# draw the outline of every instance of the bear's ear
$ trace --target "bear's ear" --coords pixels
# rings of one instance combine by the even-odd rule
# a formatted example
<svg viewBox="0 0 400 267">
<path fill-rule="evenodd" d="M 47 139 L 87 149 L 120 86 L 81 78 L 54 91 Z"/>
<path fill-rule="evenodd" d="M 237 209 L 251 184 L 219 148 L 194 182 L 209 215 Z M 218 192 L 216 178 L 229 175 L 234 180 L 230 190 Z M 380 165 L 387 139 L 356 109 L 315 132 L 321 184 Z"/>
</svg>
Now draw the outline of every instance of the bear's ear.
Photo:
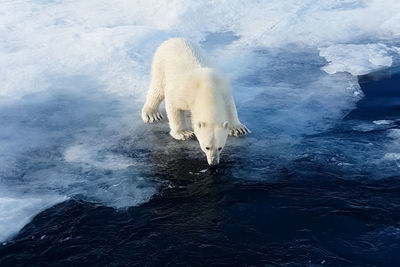
<svg viewBox="0 0 400 267">
<path fill-rule="evenodd" d="M 228 121 L 225 121 L 223 124 L 223 128 L 226 129 L 228 129 L 229 124 Z"/>
<path fill-rule="evenodd" d="M 197 126 L 199 127 L 197 128 L 202 128 L 206 126 L 206 123 L 204 122 L 198 122 Z"/>
</svg>

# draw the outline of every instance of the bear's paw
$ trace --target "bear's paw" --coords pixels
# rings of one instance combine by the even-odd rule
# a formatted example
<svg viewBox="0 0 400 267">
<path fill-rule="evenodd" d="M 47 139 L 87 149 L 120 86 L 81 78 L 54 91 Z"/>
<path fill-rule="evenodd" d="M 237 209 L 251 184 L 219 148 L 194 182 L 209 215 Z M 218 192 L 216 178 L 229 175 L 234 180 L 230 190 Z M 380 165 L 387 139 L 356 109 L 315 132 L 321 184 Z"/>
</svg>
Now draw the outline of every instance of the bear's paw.
<svg viewBox="0 0 400 267">
<path fill-rule="evenodd" d="M 142 113 L 142 118 L 144 122 L 149 123 L 153 123 L 162 120 L 163 118 L 162 114 L 157 110 L 153 109 L 143 108 Z"/>
<path fill-rule="evenodd" d="M 237 136 L 242 136 L 246 135 L 251 132 L 245 125 L 239 124 L 240 125 L 235 125 L 231 127 L 230 127 L 229 131 L 229 135 L 232 136 L 239 137 Z"/>
<path fill-rule="evenodd" d="M 190 130 L 184 130 L 182 131 L 171 131 L 170 134 L 174 139 L 181 140 L 186 140 L 194 138 L 194 132 Z"/>
</svg>

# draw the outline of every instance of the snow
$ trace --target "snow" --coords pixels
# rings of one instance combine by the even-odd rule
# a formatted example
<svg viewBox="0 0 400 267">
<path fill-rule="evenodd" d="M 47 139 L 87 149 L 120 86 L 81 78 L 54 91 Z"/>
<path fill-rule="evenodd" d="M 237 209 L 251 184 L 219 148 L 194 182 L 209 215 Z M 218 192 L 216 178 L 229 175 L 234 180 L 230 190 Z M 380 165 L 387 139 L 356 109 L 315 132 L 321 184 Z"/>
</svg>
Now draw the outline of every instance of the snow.
<svg viewBox="0 0 400 267">
<path fill-rule="evenodd" d="M 388 137 L 390 141 L 386 143 L 386 148 L 387 146 L 386 152 L 384 156 L 384 160 L 391 161 L 395 162 L 400 169 L 400 129 L 391 129 L 387 131 L 387 137 Z"/>
<path fill-rule="evenodd" d="M 393 61 L 392 58 L 391 53 L 398 53 L 395 49 L 380 43 L 375 44 L 345 44 L 347 45 L 340 44 L 334 45 L 324 48 L 320 48 L 320 56 L 326 58 L 328 64 L 321 69 L 328 73 L 333 74 L 339 72 L 348 72 L 354 75 L 361 75 L 366 74 L 384 67 L 390 67 Z"/>
<path fill-rule="evenodd" d="M 18 232 L 21 228 L 31 220 L 34 215 L 43 210 L 65 200 L 65 197 L 57 196 L 52 196 L 22 197 L 20 196 L 16 197 L 12 197 L 0 197 L 0 240 L 4 240 L 11 237 L 11 234 Z"/>
<path fill-rule="evenodd" d="M 393 121 L 391 120 L 377 120 L 372 122 L 375 124 L 378 125 L 386 125 L 393 124 Z"/>
</svg>

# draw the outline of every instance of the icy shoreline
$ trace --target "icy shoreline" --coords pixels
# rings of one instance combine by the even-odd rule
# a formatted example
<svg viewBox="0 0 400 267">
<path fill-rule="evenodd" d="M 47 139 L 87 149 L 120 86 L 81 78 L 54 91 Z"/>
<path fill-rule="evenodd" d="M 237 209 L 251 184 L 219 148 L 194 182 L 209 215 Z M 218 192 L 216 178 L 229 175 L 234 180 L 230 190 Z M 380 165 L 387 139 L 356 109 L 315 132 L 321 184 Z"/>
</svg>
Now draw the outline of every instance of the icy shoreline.
<svg viewBox="0 0 400 267">
<path fill-rule="evenodd" d="M 143 204 L 158 192 L 159 182 L 148 178 L 158 161 L 153 159 L 159 154 L 168 153 L 176 147 L 188 152 L 188 157 L 197 158 L 197 144 L 182 145 L 171 142 L 165 132 L 165 124 L 149 129 L 141 124 L 138 112 L 148 85 L 151 57 L 157 46 L 167 38 L 179 36 L 204 45 L 231 77 L 240 116 L 255 129 L 253 137 L 231 143 L 231 148 L 265 149 L 267 155 L 257 155 L 255 160 L 270 158 L 271 165 L 256 168 L 275 171 L 291 160 L 300 158 L 320 160 L 320 155 L 311 147 L 311 155 L 299 155 L 299 151 L 308 150 L 303 146 L 304 136 L 320 134 L 334 127 L 356 104 L 363 97 L 355 75 L 368 73 L 380 68 L 399 65 L 400 5 L 398 1 L 352 1 L 271 1 L 267 3 L 255 1 L 223 1 L 216 5 L 204 2 L 184 1 L 165 2 L 149 1 L 134 4 L 128 1 L 117 1 L 111 7 L 107 1 L 4 1 L 0 6 L 0 116 L 0 221 L 1 240 L 14 233 L 34 214 L 62 199 L 77 196 L 86 201 L 91 201 L 118 209 Z M 387 152 L 381 158 L 396 161 L 396 152 Z M 355 170 L 361 169 L 364 158 L 355 158 Z M 326 150 L 335 150 L 335 144 L 328 142 Z M 350 126 L 362 132 L 364 124 Z M 237 177 L 241 176 L 240 168 L 233 166 Z M 396 132 L 387 136 L 395 141 Z M 380 147 L 385 146 L 377 141 L 373 146 Z"/>
</svg>

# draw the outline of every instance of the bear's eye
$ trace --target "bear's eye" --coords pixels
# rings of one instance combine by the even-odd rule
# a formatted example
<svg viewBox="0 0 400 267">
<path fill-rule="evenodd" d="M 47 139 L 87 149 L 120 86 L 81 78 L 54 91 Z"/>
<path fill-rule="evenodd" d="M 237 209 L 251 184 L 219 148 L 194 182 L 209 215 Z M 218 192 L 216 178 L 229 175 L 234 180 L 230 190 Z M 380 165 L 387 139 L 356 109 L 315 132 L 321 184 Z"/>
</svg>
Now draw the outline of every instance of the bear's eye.
<svg viewBox="0 0 400 267">
<path fill-rule="evenodd" d="M 222 147 L 219 147 L 218 150 L 221 151 L 222 149 Z"/>
<path fill-rule="evenodd" d="M 210 150 L 210 147 L 206 147 L 206 150 Z"/>
</svg>

